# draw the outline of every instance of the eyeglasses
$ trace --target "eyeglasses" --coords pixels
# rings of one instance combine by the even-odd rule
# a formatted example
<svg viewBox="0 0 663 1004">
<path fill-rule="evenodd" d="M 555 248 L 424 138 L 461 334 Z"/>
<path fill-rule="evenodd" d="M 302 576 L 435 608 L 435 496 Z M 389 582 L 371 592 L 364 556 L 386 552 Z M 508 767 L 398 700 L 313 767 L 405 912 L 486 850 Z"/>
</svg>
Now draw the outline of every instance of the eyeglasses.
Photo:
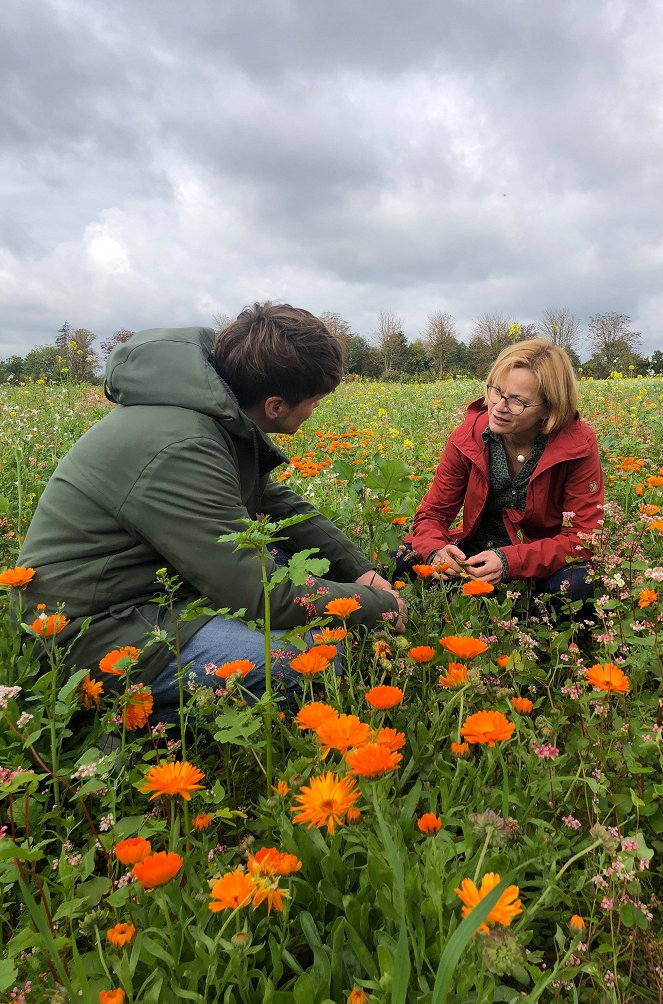
<svg viewBox="0 0 663 1004">
<path fill-rule="evenodd" d="M 544 402 L 540 402 L 536 404 L 526 404 L 518 397 L 504 395 L 499 388 L 491 385 L 487 385 L 487 396 L 491 403 L 498 404 L 502 398 L 505 402 L 507 409 L 511 414 L 516 416 L 522 414 L 525 409 L 544 406 Z"/>
</svg>

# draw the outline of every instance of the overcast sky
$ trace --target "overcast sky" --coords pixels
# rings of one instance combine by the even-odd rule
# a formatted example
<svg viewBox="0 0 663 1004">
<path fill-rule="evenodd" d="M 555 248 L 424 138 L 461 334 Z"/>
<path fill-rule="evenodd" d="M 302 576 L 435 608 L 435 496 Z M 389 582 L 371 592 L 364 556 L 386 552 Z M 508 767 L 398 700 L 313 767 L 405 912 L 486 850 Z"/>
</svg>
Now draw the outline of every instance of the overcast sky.
<svg viewBox="0 0 663 1004">
<path fill-rule="evenodd" d="M 234 315 L 249 301 L 268 298 L 341 315 L 368 338 L 382 309 L 402 316 L 408 338 L 418 338 L 432 310 L 449 311 L 466 339 L 481 313 L 502 313 L 522 322 L 536 321 L 547 306 L 568 306 L 586 325 L 590 315 L 611 311 L 629 314 L 647 353 L 663 343 L 663 3 L 652 0 L 187 0 L 2 0 L 0 135 L 0 358 L 52 341 L 65 319 L 106 339 L 117 329 L 210 323 L 215 312 Z"/>
</svg>

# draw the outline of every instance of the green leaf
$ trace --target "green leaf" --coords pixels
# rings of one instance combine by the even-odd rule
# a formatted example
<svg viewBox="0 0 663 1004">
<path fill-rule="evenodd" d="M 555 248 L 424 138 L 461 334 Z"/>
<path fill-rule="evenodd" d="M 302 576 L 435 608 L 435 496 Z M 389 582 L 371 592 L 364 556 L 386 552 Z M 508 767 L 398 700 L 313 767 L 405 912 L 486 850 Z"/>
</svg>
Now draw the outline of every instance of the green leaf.
<svg viewBox="0 0 663 1004">
<path fill-rule="evenodd" d="M 15 982 L 18 971 L 11 958 L 0 959 L 0 991 L 6 990 Z M 2 501 L 0 498 L 0 506 Z"/>
<path fill-rule="evenodd" d="M 68 698 L 78 687 L 89 671 L 88 669 L 82 669 L 73 673 L 59 691 L 57 696 L 59 701 L 66 702 Z"/>
</svg>

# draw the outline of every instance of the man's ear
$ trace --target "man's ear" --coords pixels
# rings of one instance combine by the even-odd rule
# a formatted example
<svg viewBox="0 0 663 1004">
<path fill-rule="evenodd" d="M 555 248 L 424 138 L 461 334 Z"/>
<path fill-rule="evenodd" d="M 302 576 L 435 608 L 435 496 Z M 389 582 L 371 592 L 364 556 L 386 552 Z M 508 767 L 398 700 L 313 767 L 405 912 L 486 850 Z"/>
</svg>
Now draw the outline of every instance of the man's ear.
<svg viewBox="0 0 663 1004">
<path fill-rule="evenodd" d="M 284 399 L 279 396 L 270 396 L 263 403 L 265 417 L 270 421 L 278 419 L 284 407 L 285 403 Z"/>
</svg>

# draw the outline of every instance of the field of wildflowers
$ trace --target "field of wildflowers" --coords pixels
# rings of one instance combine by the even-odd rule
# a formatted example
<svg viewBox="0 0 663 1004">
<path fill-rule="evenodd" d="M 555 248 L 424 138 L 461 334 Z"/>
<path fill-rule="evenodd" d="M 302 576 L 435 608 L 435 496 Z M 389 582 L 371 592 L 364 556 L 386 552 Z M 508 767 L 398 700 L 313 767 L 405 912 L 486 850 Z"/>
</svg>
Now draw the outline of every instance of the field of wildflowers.
<svg viewBox="0 0 663 1004">
<path fill-rule="evenodd" d="M 663 557 L 662 378 L 581 382 L 581 411 L 597 432 L 605 463 L 607 500 L 592 567 L 596 597 L 590 619 L 567 599 L 554 606 L 519 583 L 484 589 L 471 582 L 445 587 L 422 565 L 416 582 L 401 583 L 410 611 L 407 633 L 345 631 L 354 600 L 333 601 L 317 626 L 316 647 L 292 658 L 304 684 L 301 707 L 284 706 L 275 680 L 273 698 L 248 707 L 241 691 L 247 660 L 209 667 L 214 686 L 192 690 L 182 669 L 182 738 L 144 728 L 152 696 L 134 677 L 138 651 L 126 645 L 103 657 L 101 671 L 123 683 L 107 692 L 84 668 L 65 674 L 57 635 L 67 611 L 22 609 L 20 588 L 33 572 L 15 568 L 19 542 L 57 458 L 108 408 L 96 388 L 33 386 L 2 389 L 0 459 L 0 832 L 0 1001 L 199 1002 L 297 1004 L 557 1002 L 663 1003 L 662 873 L 663 845 Z M 344 384 L 297 434 L 278 443 L 292 459 L 279 476 L 334 519 L 368 553 L 387 566 L 434 471 L 441 446 L 482 388 L 470 380 L 421 385 Z M 238 529 L 236 540 L 262 560 L 279 527 L 262 521 Z M 164 574 L 155 586 L 167 607 L 177 583 Z M 338 651 L 345 667 L 341 682 L 332 669 Z M 36 653 L 47 652 L 47 669 L 39 668 Z M 9 585 L 20 600 L 10 608 Z"/>
</svg>

